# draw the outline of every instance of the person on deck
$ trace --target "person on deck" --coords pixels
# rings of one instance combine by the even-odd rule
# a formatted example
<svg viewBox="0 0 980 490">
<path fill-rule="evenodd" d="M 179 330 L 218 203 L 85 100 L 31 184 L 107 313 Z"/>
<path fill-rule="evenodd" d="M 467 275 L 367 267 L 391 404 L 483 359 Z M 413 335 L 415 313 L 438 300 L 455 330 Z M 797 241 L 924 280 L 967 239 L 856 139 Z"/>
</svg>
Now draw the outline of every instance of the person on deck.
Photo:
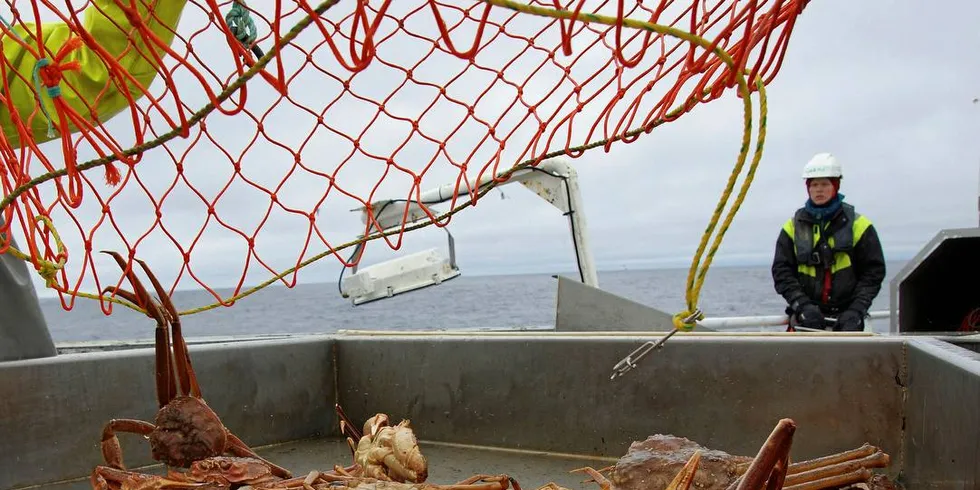
<svg viewBox="0 0 980 490">
<path fill-rule="evenodd" d="M 882 247 L 875 229 L 869 218 L 856 212 L 853 206 L 843 201 L 844 195 L 839 192 L 843 168 L 831 153 L 819 153 L 804 166 L 803 175 L 810 199 L 783 226 L 777 239 L 771 270 L 775 289 L 787 302 L 786 314 L 790 316 L 788 331 L 795 331 L 795 326 L 823 330 L 829 328 L 827 318 L 837 319 L 831 329 L 835 331 L 862 331 L 867 313 L 885 278 L 886 270 Z"/>
</svg>

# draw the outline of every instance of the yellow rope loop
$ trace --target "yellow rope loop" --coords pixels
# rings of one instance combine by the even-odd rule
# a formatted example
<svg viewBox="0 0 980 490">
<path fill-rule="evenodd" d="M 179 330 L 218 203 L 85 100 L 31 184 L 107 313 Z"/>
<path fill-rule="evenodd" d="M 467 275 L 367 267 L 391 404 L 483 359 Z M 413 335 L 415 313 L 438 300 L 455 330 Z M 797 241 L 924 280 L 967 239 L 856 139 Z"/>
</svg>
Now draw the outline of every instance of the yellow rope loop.
<svg viewBox="0 0 980 490">
<path fill-rule="evenodd" d="M 36 265 L 39 276 L 45 280 L 46 287 L 53 288 L 56 286 L 56 279 L 57 273 L 63 269 L 66 262 L 65 247 L 56 229 L 50 219 L 44 215 L 35 216 L 35 225 L 39 222 L 43 222 L 44 226 L 51 232 L 54 238 L 59 258 L 57 262 L 53 262 L 39 257 L 33 258 L 29 255 L 19 250 L 11 245 L 6 253 L 10 253 L 14 257 Z"/>
<path fill-rule="evenodd" d="M 696 322 L 704 319 L 703 313 L 699 310 L 695 309 L 694 311 L 685 310 L 674 315 L 672 320 L 675 329 L 687 332 L 691 331 L 696 327 Z"/>
</svg>

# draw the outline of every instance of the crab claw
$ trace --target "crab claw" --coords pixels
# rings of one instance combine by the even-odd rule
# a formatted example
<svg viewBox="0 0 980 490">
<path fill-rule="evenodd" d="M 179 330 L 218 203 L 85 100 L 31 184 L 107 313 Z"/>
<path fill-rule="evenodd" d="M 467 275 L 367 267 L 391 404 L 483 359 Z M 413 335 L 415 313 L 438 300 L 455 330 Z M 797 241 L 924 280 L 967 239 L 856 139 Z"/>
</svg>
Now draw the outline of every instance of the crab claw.
<svg viewBox="0 0 980 490">
<path fill-rule="evenodd" d="M 382 413 L 378 413 L 366 420 L 363 426 L 363 434 L 368 434 L 372 437 L 376 436 L 380 429 L 389 425 L 389 419 L 387 415 Z"/>
</svg>

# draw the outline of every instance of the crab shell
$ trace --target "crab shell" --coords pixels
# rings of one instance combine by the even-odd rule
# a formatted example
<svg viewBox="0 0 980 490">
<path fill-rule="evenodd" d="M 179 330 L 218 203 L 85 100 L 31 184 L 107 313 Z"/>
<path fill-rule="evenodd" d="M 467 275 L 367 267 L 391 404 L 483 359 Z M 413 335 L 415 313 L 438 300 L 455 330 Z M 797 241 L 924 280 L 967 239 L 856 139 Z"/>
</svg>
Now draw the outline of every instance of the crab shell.
<svg viewBox="0 0 980 490">
<path fill-rule="evenodd" d="M 276 481 L 281 479 L 272 474 L 271 468 L 266 464 L 254 458 L 221 456 L 217 456 L 196 461 L 191 464 L 189 470 L 182 475 L 182 479 L 200 483 L 208 483 L 215 484 L 221 487 L 227 488 L 234 484 L 257 485 Z"/>
<path fill-rule="evenodd" d="M 188 396 L 179 396 L 161 408 L 155 419 L 156 427 L 149 436 L 153 458 L 172 466 L 186 468 L 198 461 L 214 456 L 220 455 L 225 451 L 228 441 L 226 430 L 213 410 L 201 399 Z"/>
</svg>

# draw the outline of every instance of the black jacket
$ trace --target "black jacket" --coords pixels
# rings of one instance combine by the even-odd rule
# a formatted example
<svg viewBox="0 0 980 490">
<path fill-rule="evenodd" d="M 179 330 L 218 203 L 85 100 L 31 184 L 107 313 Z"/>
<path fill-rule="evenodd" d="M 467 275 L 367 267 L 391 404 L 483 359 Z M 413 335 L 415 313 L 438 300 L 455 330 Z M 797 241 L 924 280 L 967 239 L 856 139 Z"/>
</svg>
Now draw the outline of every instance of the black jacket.
<svg viewBox="0 0 980 490">
<path fill-rule="evenodd" d="M 808 299 L 820 305 L 825 314 L 833 316 L 846 309 L 854 309 L 865 315 L 879 292 L 886 273 L 883 251 L 876 231 L 868 218 L 854 212 L 853 207 L 845 203 L 839 211 L 832 217 L 824 230 L 820 231 L 821 243 L 826 242 L 824 237 L 833 235 L 836 249 L 825 247 L 826 251 L 822 255 L 819 248 L 808 247 L 818 256 L 823 255 L 822 260 L 812 259 L 805 261 L 797 247 L 795 241 L 801 235 L 816 243 L 816 234 L 806 232 L 815 228 L 816 220 L 803 208 L 799 209 L 793 217 L 786 222 L 777 239 L 772 267 L 772 274 L 775 289 L 792 307 L 794 303 L 801 303 Z M 822 293 L 827 266 L 832 270 L 831 288 L 828 301 L 823 303 Z M 839 242 L 846 242 L 848 233 L 854 238 L 851 247 Z"/>
</svg>

